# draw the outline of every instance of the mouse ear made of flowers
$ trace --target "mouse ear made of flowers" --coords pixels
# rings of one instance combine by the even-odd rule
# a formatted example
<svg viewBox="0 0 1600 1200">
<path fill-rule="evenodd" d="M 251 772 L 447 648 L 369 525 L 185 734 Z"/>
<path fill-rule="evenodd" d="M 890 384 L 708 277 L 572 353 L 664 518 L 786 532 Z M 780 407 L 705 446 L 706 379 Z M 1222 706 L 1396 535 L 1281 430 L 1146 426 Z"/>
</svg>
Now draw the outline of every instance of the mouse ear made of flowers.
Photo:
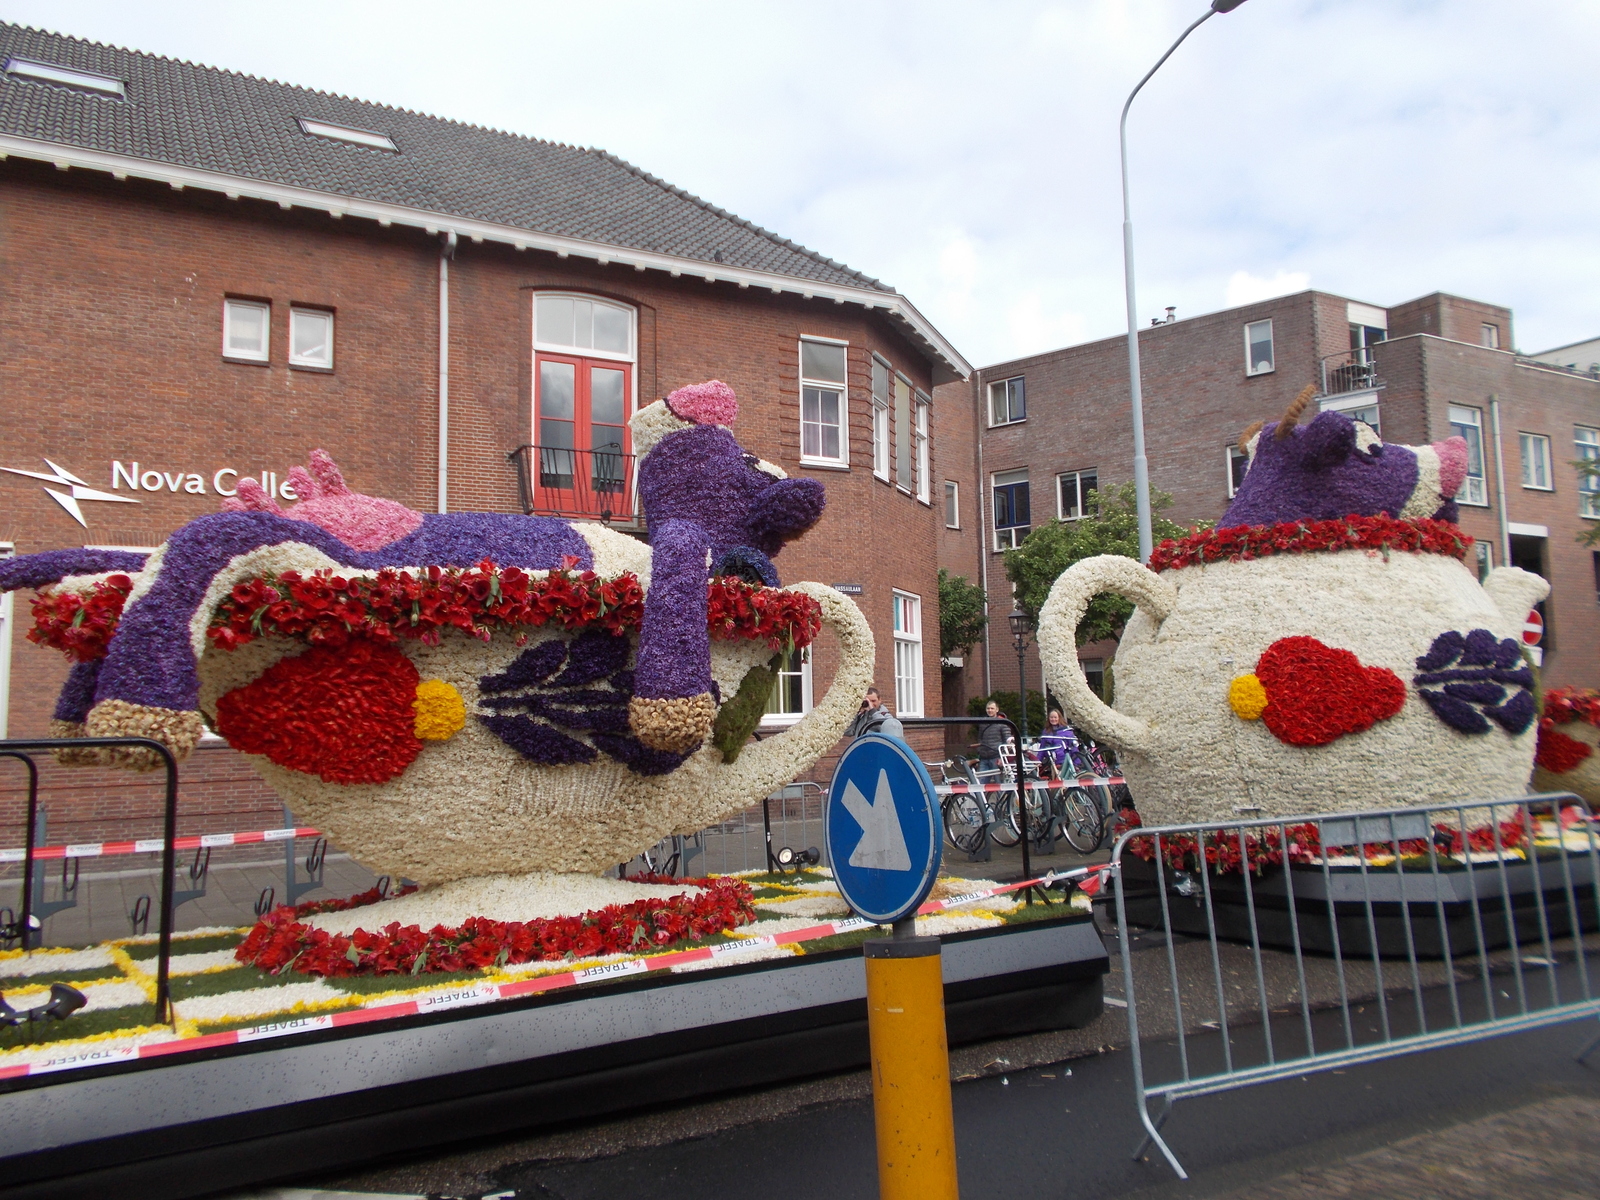
<svg viewBox="0 0 1600 1200">
<path fill-rule="evenodd" d="M 1386 554 L 1397 551 L 1439 554 L 1464 560 L 1474 541 L 1452 522 L 1430 519 L 1405 520 L 1383 516 L 1350 515 L 1344 518 L 1198 530 L 1180 539 L 1165 540 L 1153 549 L 1148 566 L 1156 572 L 1208 563 L 1248 561 L 1273 555 L 1363 550 Z"/>
<path fill-rule="evenodd" d="M 408 638 L 434 644 L 448 628 L 485 640 L 497 629 L 516 630 L 553 625 L 572 631 L 595 629 L 620 634 L 640 627 L 645 593 L 637 576 L 629 572 L 608 579 L 567 567 L 547 572 L 528 572 L 486 561 L 468 569 L 429 567 L 415 571 L 387 569 L 368 575 L 287 571 L 237 583 L 215 608 L 207 634 L 213 644 L 228 650 L 267 635 L 293 636 L 314 645 L 340 645 L 354 635 L 386 643 Z M 728 577 L 708 581 L 708 628 L 713 637 L 724 640 L 763 639 L 775 651 L 807 646 L 821 630 L 821 609 L 813 598 Z M 127 575 L 113 575 L 81 588 L 43 590 L 35 600 L 30 640 L 62 651 L 78 662 L 103 658 L 133 584 Z"/>
</svg>

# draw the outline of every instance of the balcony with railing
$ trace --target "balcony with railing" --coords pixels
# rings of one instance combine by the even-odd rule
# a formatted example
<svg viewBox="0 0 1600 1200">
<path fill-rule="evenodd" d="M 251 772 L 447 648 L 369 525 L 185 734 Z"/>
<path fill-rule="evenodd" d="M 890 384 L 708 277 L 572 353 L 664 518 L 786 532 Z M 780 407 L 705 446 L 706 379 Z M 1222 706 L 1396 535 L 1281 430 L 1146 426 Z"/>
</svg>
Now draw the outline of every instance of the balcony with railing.
<svg viewBox="0 0 1600 1200">
<path fill-rule="evenodd" d="M 506 456 L 516 467 L 521 504 L 526 514 L 596 520 L 628 528 L 641 528 L 642 522 L 636 511 L 635 473 L 636 455 L 621 452 L 616 443 L 591 449 L 533 445 L 522 445 Z"/>
<path fill-rule="evenodd" d="M 1322 357 L 1319 361 L 1322 395 L 1335 396 L 1365 391 L 1374 391 L 1385 387 L 1385 382 L 1378 373 L 1374 346 L 1355 348 L 1332 355 Z"/>
</svg>

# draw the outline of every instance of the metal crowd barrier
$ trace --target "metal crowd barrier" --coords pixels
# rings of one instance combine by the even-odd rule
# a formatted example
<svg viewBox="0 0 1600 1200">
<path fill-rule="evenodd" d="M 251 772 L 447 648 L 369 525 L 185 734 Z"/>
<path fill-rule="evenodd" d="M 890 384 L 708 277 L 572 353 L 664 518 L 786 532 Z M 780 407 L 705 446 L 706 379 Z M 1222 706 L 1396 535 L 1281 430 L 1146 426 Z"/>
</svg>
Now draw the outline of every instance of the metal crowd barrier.
<svg viewBox="0 0 1600 1200">
<path fill-rule="evenodd" d="M 1181 1179 L 1188 1177 L 1160 1131 L 1177 1100 L 1600 1015 L 1600 938 L 1591 935 L 1600 927 L 1600 845 L 1595 820 L 1582 800 L 1563 792 L 1500 802 L 1132 829 L 1117 841 L 1111 859 L 1136 1096 L 1146 1135 L 1133 1157 L 1154 1143 Z"/>
</svg>

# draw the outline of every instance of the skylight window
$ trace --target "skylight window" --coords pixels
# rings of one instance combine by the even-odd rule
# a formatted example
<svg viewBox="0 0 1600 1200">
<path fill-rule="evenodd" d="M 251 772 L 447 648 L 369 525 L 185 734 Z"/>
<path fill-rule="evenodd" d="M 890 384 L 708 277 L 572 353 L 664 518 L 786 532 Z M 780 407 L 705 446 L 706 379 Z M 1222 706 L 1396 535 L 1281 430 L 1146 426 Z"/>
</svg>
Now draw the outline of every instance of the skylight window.
<svg viewBox="0 0 1600 1200">
<path fill-rule="evenodd" d="M 125 84 L 120 79 L 52 64 L 36 62 L 13 57 L 6 60 L 5 70 L 7 74 L 29 79 L 83 89 L 119 98 L 125 97 Z"/>
<path fill-rule="evenodd" d="M 390 137 L 381 133 L 299 117 L 299 123 L 304 133 L 311 135 L 396 153 L 399 149 Z"/>
</svg>

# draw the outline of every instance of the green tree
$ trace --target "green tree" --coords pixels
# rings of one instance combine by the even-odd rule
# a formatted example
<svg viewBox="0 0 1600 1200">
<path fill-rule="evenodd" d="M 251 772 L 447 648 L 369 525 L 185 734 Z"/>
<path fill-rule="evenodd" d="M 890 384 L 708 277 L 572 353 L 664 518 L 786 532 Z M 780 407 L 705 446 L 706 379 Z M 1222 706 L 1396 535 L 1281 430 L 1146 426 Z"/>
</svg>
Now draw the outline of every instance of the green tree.
<svg viewBox="0 0 1600 1200">
<path fill-rule="evenodd" d="M 1104 491 L 1093 493 L 1089 501 L 1090 515 L 1074 521 L 1053 520 L 1034 529 L 1019 548 L 1005 552 L 1005 570 L 1023 610 L 1034 620 L 1056 579 L 1075 562 L 1098 555 L 1115 554 L 1139 559 L 1135 489 L 1130 481 L 1108 496 Z M 1078 645 L 1119 636 L 1134 607 L 1122 598 L 1102 593 L 1091 601 L 1077 632 Z M 1172 504 L 1171 494 L 1151 491 L 1152 529 L 1155 542 L 1185 536 L 1190 530 L 1158 515 Z"/>
<path fill-rule="evenodd" d="M 986 594 L 982 588 L 968 582 L 965 576 L 950 576 L 945 568 L 939 568 L 938 585 L 941 657 L 964 655 L 981 638 L 988 619 L 986 613 Z"/>
</svg>

